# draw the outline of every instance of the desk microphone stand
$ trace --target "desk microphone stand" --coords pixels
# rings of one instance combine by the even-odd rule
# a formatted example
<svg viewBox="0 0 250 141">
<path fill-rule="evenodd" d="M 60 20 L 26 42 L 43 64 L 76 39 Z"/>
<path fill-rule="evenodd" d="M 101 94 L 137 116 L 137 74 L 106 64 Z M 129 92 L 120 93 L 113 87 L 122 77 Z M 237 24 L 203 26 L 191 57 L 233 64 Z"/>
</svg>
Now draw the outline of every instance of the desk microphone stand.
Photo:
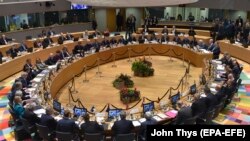
<svg viewBox="0 0 250 141">
<path fill-rule="evenodd" d="M 96 73 L 96 74 L 100 76 L 98 77 L 101 77 L 101 73 L 102 73 L 100 70 L 100 58 L 97 58 L 97 64 L 98 62 L 97 66 L 98 64 L 97 69 L 98 69 Z"/>
<path fill-rule="evenodd" d="M 90 81 L 87 79 L 87 73 L 86 75 L 87 71 L 87 67 L 88 66 L 84 65 L 84 78 L 83 82 L 86 83 Z"/>
<path fill-rule="evenodd" d="M 112 67 L 117 67 L 116 62 L 116 53 L 115 52 L 111 53 L 113 54 L 113 63 Z"/>
</svg>

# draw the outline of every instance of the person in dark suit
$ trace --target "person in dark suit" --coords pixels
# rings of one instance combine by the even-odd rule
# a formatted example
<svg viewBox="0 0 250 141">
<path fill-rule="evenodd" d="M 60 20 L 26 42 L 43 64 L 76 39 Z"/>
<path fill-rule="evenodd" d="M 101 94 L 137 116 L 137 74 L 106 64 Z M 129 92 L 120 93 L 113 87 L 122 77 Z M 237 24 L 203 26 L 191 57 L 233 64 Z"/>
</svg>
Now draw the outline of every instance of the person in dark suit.
<svg viewBox="0 0 250 141">
<path fill-rule="evenodd" d="M 207 98 L 200 98 L 200 96 L 198 95 L 194 98 L 196 99 L 192 104 L 191 109 L 192 107 L 193 116 L 195 116 L 204 117 L 207 110 L 206 99 Z"/>
<path fill-rule="evenodd" d="M 120 116 L 121 120 L 115 122 L 113 126 L 112 127 L 112 132 L 113 132 L 115 136 L 119 134 L 126 134 L 131 133 L 134 128 L 132 121 L 128 120 L 126 120 L 126 112 L 124 111 L 123 110 L 120 114 Z"/>
<path fill-rule="evenodd" d="M 110 42 L 112 46 L 113 45 L 117 44 L 117 40 L 115 38 L 111 38 Z"/>
<path fill-rule="evenodd" d="M 0 39 L 0 45 L 7 45 L 9 41 L 12 41 L 14 39 L 8 38 L 3 34 L 2 33 L 2 37 Z"/>
<path fill-rule="evenodd" d="M 245 45 L 250 46 L 250 33 L 247 38 L 244 42 Z"/>
<path fill-rule="evenodd" d="M 199 49 L 203 49 L 207 50 L 208 48 L 208 46 L 202 41 L 204 40 L 199 40 L 198 43 Z"/>
<path fill-rule="evenodd" d="M 53 41 L 50 37 L 50 35 L 49 35 L 43 40 L 42 44 L 44 49 L 45 48 L 46 48 L 53 43 Z"/>
<path fill-rule="evenodd" d="M 188 33 L 190 37 L 191 36 L 195 36 L 196 34 L 196 33 L 193 28 L 194 27 L 191 27 Z"/>
<path fill-rule="evenodd" d="M 190 44 L 190 40 L 189 40 L 188 36 L 184 35 L 184 39 L 182 41 L 182 45 L 189 45 Z"/>
<path fill-rule="evenodd" d="M 216 91 L 215 97 L 217 98 L 218 103 L 219 103 L 223 102 L 221 100 L 226 96 L 224 91 L 223 90 L 221 85 L 216 85 L 215 89 Z"/>
<path fill-rule="evenodd" d="M 24 41 L 23 41 L 18 49 L 20 52 L 23 52 L 28 50 L 28 48 Z"/>
<path fill-rule="evenodd" d="M 178 105 L 180 108 L 180 110 L 179 110 L 177 115 L 174 121 L 174 124 L 180 125 L 178 124 L 183 124 L 183 123 L 185 120 L 193 117 L 193 112 L 191 107 L 190 106 L 186 106 L 182 103 L 178 103 Z"/>
<path fill-rule="evenodd" d="M 220 103 L 219 102 L 215 95 L 211 93 L 210 89 L 207 87 L 204 89 L 204 92 L 206 96 L 205 100 L 206 98 L 206 103 L 207 111 L 206 112 L 210 111 L 215 108 L 216 105 Z"/>
<path fill-rule="evenodd" d="M 61 32 L 60 36 L 58 38 L 58 44 L 63 44 L 63 43 L 66 39 L 65 35 Z"/>
<path fill-rule="evenodd" d="M 115 31 L 120 32 L 122 30 L 123 18 L 123 17 L 119 11 L 116 17 L 116 22 L 117 30 Z"/>
<path fill-rule="evenodd" d="M 188 18 L 188 22 L 189 21 L 193 22 L 195 19 L 195 18 L 190 11 Z"/>
<path fill-rule="evenodd" d="M 238 34 L 236 36 L 235 41 L 241 43 L 243 43 L 243 37 L 242 37 L 240 32 L 238 32 Z"/>
<path fill-rule="evenodd" d="M 78 125 L 76 124 L 74 120 L 70 119 L 71 115 L 70 111 L 69 110 L 65 110 L 64 112 L 64 116 L 63 119 L 59 120 L 57 124 L 56 131 L 63 132 L 65 132 L 73 134 L 75 140 L 76 138 L 77 140 L 79 139 L 78 135 L 79 129 Z"/>
<path fill-rule="evenodd" d="M 52 117 L 53 111 L 54 110 L 50 107 L 46 107 L 46 114 L 42 114 L 40 122 L 41 125 L 46 126 L 47 126 L 50 132 L 50 133 L 55 131 L 57 126 L 57 121 Z"/>
<path fill-rule="evenodd" d="M 84 117 L 85 124 L 84 122 L 81 126 L 81 130 L 83 134 L 86 133 L 92 134 L 96 133 L 100 133 L 103 134 L 104 132 L 104 128 L 101 124 L 100 126 L 96 121 L 90 121 L 89 118 L 90 120 L 89 114 L 86 114 Z"/>
<path fill-rule="evenodd" d="M 15 80 L 16 81 L 20 81 L 22 84 L 23 89 L 24 88 L 28 88 L 28 87 L 30 83 L 27 79 L 28 75 L 26 72 L 23 72 L 20 77 Z"/>
<path fill-rule="evenodd" d="M 28 104 L 30 105 L 27 105 L 23 115 L 22 117 L 28 121 L 30 125 L 35 125 L 36 123 L 40 123 L 40 119 L 34 112 L 35 106 L 32 104 Z"/>
<path fill-rule="evenodd" d="M 39 73 L 46 69 L 47 69 L 47 65 L 46 64 L 42 62 L 40 58 L 37 58 L 36 60 L 36 64 L 35 65 L 38 70 Z"/>
<path fill-rule="evenodd" d="M 97 29 L 97 23 L 96 19 L 93 19 L 92 24 L 92 29 L 95 30 Z"/>
<path fill-rule="evenodd" d="M 158 20 L 156 16 L 154 16 L 152 20 L 152 26 L 155 27 L 157 26 L 158 22 Z"/>
<path fill-rule="evenodd" d="M 216 41 L 214 44 L 214 47 L 212 51 L 213 53 L 213 59 L 219 59 L 219 57 L 221 50 L 220 52 L 220 48 L 217 43 Z"/>
<path fill-rule="evenodd" d="M 164 26 L 163 31 L 162 29 L 162 34 L 164 34 L 168 35 L 168 31 L 167 26 Z"/>
<path fill-rule="evenodd" d="M 172 41 L 177 43 L 178 44 L 182 44 L 182 42 L 180 38 L 176 33 Z"/>
<path fill-rule="evenodd" d="M 210 39 L 209 42 L 208 51 L 212 51 L 214 48 L 214 43 L 213 39 Z"/>
<path fill-rule="evenodd" d="M 150 112 L 146 112 L 145 115 L 146 121 L 142 122 L 140 127 L 139 136 L 139 141 L 144 141 L 148 140 L 146 139 L 147 133 L 146 135 L 147 129 L 147 125 L 153 125 L 157 124 L 157 121 L 152 118 L 153 116 L 153 114 L 149 111 Z"/>
<path fill-rule="evenodd" d="M 97 41 L 96 39 L 95 42 L 91 45 L 95 48 L 95 52 L 99 52 L 100 48 L 100 45 Z"/>
<path fill-rule="evenodd" d="M 49 59 L 45 60 L 45 64 L 48 65 L 55 65 L 57 63 L 54 59 L 54 57 L 53 53 L 51 53 L 48 58 Z"/>
<path fill-rule="evenodd" d="M 22 27 L 20 28 L 27 29 L 29 28 L 29 26 L 26 22 L 26 20 L 23 20 L 23 21 L 20 26 Z"/>
<path fill-rule="evenodd" d="M 8 55 L 9 53 L 13 60 L 16 56 L 17 58 L 18 53 L 18 49 L 17 49 L 16 45 L 12 45 L 10 49 L 6 52 L 8 52 Z"/>
<path fill-rule="evenodd" d="M 77 45 L 76 45 L 72 51 L 72 52 L 74 55 L 79 54 L 81 54 L 79 55 L 83 57 L 84 55 L 84 47 L 80 41 L 79 41 Z"/>
<path fill-rule="evenodd" d="M 243 24 L 243 20 L 239 14 L 237 21 L 236 19 L 236 26 L 241 26 L 242 28 Z"/>
<path fill-rule="evenodd" d="M 168 42 L 169 41 L 169 37 L 167 33 L 164 33 L 161 38 L 161 43 L 164 42 Z"/>
<path fill-rule="evenodd" d="M 118 43 L 125 45 L 129 44 L 128 43 L 128 41 L 124 39 L 124 37 L 122 35 L 121 37 L 118 41 Z"/>
<path fill-rule="evenodd" d="M 110 47 L 110 41 L 106 38 L 105 37 L 102 43 L 102 46 L 106 47 Z"/>
<path fill-rule="evenodd" d="M 67 32 L 65 36 L 66 40 L 73 40 L 74 38 L 74 36 Z"/>
<path fill-rule="evenodd" d="M 61 59 L 65 59 L 66 57 L 70 57 L 70 52 L 69 54 L 68 50 L 66 46 L 64 46 L 61 51 L 60 53 L 60 57 Z"/>
<path fill-rule="evenodd" d="M 51 29 L 53 28 L 49 28 L 49 31 L 47 33 L 48 36 L 54 36 L 56 33 Z"/>
</svg>

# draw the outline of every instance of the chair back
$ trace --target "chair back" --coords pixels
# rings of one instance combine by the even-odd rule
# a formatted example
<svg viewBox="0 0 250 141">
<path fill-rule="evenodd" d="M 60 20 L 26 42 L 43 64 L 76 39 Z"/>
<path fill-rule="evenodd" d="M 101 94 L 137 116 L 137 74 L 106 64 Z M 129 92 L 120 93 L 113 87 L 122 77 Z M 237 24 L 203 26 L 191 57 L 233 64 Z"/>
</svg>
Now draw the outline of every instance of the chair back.
<svg viewBox="0 0 250 141">
<path fill-rule="evenodd" d="M 29 134 L 36 132 L 35 129 L 35 125 L 30 125 L 30 123 L 25 119 L 21 117 L 20 118 L 25 130 L 27 131 L 25 132 L 31 133 Z"/>
<path fill-rule="evenodd" d="M 224 105 L 225 104 L 221 102 L 221 103 L 215 106 L 215 109 L 213 119 L 217 117 L 222 109 L 223 109 Z"/>
<path fill-rule="evenodd" d="M 192 117 L 185 120 L 180 124 L 182 125 L 195 125 L 196 123 L 196 119 L 197 119 L 199 115 Z"/>
<path fill-rule="evenodd" d="M 205 121 L 206 119 L 205 123 L 207 124 L 211 124 L 212 122 L 213 116 L 214 118 L 215 109 L 211 109 L 213 110 L 208 111 L 205 116 Z"/>
<path fill-rule="evenodd" d="M 36 124 L 37 130 L 40 137 L 45 140 L 50 140 L 51 138 L 50 137 L 51 135 L 47 126 L 39 125 L 41 124 Z"/>
<path fill-rule="evenodd" d="M 85 133 L 84 136 L 84 140 L 87 141 L 103 141 L 104 140 L 104 136 L 100 133 L 92 133 L 94 134 Z"/>
<path fill-rule="evenodd" d="M 136 139 L 135 137 L 135 133 L 131 133 L 127 134 L 119 134 L 115 136 L 115 141 L 135 141 Z"/>
<path fill-rule="evenodd" d="M 73 136 L 72 133 L 66 132 L 62 132 L 56 131 L 56 137 L 58 140 L 59 141 L 72 141 L 73 140 Z"/>
</svg>

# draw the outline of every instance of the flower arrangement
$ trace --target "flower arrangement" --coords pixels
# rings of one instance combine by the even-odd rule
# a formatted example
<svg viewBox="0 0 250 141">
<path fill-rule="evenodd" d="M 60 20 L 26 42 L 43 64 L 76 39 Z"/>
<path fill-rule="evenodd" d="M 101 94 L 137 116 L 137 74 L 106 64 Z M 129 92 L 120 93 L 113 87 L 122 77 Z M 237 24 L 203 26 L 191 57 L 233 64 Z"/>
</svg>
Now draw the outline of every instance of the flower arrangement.
<svg viewBox="0 0 250 141">
<path fill-rule="evenodd" d="M 135 76 L 144 77 L 153 76 L 154 74 L 154 69 L 152 68 L 152 64 L 151 62 L 146 60 L 144 56 L 144 59 L 139 59 L 139 62 L 137 59 L 134 63 L 133 61 L 132 67 L 133 68 L 131 68 L 134 73 Z"/>
<path fill-rule="evenodd" d="M 124 88 L 120 90 L 120 100 L 125 104 L 132 103 L 132 102 L 140 100 L 140 91 L 136 90 L 136 88 L 133 89 L 129 88 Z"/>
<path fill-rule="evenodd" d="M 120 74 L 113 82 L 113 86 L 118 89 L 121 89 L 125 87 L 128 88 L 132 88 L 134 85 L 134 83 L 131 79 L 131 77 L 125 74 Z"/>
</svg>

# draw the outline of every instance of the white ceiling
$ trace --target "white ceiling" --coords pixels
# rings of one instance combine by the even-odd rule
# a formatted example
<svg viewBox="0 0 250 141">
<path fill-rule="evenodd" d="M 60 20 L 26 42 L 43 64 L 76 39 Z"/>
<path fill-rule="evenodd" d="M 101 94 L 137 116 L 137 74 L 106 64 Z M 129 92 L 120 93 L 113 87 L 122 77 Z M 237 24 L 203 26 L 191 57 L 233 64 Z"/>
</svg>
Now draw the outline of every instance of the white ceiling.
<svg viewBox="0 0 250 141">
<path fill-rule="evenodd" d="M 147 7 L 160 6 L 177 5 L 182 4 L 186 4 L 193 3 L 198 1 L 200 0 L 67 0 L 73 3 L 84 4 L 92 6 L 101 7 Z"/>
</svg>

